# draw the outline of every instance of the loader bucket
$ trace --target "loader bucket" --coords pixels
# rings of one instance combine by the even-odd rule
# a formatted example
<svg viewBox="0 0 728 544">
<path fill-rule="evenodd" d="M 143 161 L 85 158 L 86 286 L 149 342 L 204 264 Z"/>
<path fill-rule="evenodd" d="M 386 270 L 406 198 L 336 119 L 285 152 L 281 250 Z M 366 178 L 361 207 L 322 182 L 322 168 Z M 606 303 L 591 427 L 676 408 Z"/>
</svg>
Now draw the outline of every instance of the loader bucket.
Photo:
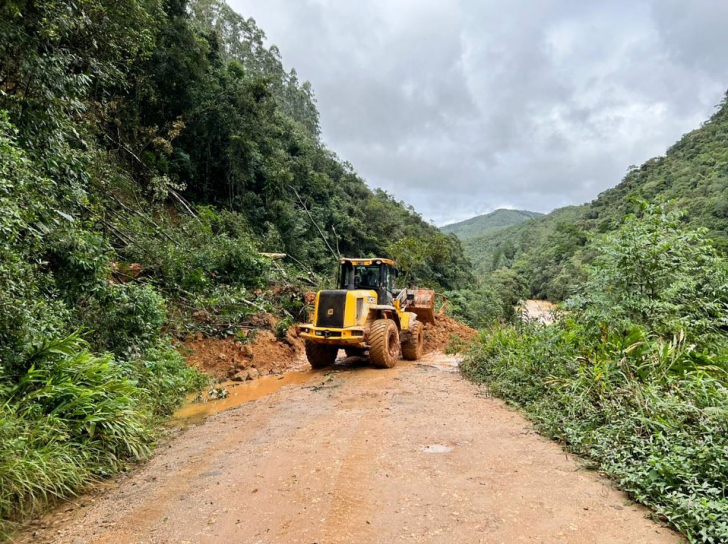
<svg viewBox="0 0 728 544">
<path fill-rule="evenodd" d="M 408 300 L 411 301 L 407 308 L 407 311 L 411 311 L 417 315 L 419 322 L 435 324 L 435 291 L 426 289 L 416 289 L 408 291 Z"/>
</svg>

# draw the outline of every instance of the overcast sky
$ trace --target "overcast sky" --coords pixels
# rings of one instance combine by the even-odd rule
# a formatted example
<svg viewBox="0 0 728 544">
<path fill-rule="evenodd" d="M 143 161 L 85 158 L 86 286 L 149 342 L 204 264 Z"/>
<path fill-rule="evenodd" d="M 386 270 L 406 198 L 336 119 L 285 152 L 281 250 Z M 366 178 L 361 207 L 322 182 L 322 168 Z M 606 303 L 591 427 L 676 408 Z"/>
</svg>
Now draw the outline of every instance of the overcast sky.
<svg viewBox="0 0 728 544">
<path fill-rule="evenodd" d="M 629 166 L 661 154 L 684 133 L 696 128 L 713 113 L 728 87 L 728 0 L 228 0 L 234 9 L 246 17 L 252 16 L 281 51 L 286 68 L 296 67 L 300 79 L 311 80 L 318 100 L 324 142 L 343 159 L 350 161 L 371 187 L 381 187 L 414 206 L 423 216 L 439 225 L 505 207 L 547 212 L 563 205 L 585 203 L 619 182 Z"/>
</svg>

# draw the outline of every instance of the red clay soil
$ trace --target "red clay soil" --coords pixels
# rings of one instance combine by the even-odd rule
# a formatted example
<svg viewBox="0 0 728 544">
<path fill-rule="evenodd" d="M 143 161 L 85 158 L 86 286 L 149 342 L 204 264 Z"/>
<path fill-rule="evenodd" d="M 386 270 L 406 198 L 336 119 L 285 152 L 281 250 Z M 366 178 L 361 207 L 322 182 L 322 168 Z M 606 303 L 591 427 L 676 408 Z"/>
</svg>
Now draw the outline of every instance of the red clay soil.
<svg viewBox="0 0 728 544">
<path fill-rule="evenodd" d="M 303 351 L 303 342 L 295 336 L 295 329 L 291 328 L 284 340 L 278 340 L 270 330 L 257 330 L 253 341 L 244 343 L 234 338 L 197 338 L 184 341 L 182 350 L 189 364 L 220 380 L 232 379 L 240 372 L 255 369 L 262 375 L 279 373 L 300 365 Z M 189 349 L 189 355 L 185 353 Z"/>
<path fill-rule="evenodd" d="M 233 338 L 206 338 L 201 336 L 190 338 L 182 343 L 181 351 L 186 357 L 189 364 L 219 380 L 228 380 L 236 377 L 245 379 L 245 372 L 254 369 L 259 375 L 276 374 L 300 366 L 304 361 L 303 353 L 304 342 L 295 336 L 295 327 L 291 327 L 284 340 L 277 339 L 273 332 L 265 328 L 255 330 L 253 340 L 246 342 Z M 445 315 L 436 315 L 436 324 L 425 324 L 425 353 L 442 351 L 455 340 L 468 341 L 474 337 L 477 331 Z M 272 325 L 263 319 L 260 324 L 263 328 Z"/>
<path fill-rule="evenodd" d="M 477 332 L 476 330 L 455 320 L 448 316 L 441 314 L 435 316 L 435 324 L 425 324 L 425 352 L 443 351 L 449 345 L 455 341 L 460 341 L 467 342 L 473 339 Z"/>
</svg>

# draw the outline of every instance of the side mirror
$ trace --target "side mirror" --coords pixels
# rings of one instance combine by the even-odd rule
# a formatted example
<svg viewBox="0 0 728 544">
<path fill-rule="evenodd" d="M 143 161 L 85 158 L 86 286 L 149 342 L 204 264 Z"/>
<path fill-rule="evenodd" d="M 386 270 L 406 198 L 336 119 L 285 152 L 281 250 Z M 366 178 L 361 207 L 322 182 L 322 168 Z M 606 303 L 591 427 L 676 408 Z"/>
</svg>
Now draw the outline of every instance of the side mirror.
<svg viewBox="0 0 728 544">
<path fill-rule="evenodd" d="M 399 270 L 396 268 L 393 269 L 393 270 L 395 278 L 399 277 Z"/>
</svg>

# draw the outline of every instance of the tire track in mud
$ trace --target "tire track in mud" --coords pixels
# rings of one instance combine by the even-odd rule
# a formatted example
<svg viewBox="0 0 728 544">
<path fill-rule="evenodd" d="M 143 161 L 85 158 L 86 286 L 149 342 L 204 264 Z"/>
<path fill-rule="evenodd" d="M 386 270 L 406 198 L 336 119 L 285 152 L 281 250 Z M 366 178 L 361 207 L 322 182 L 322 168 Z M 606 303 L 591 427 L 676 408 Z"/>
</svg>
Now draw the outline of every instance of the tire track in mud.
<svg viewBox="0 0 728 544">
<path fill-rule="evenodd" d="M 310 544 L 416 542 L 555 542 L 571 544 L 673 544 L 681 541 L 678 535 L 644 518 L 648 511 L 628 502 L 627 497 L 594 474 L 586 473 L 557 445 L 533 433 L 529 422 L 499 401 L 478 396 L 479 389 L 453 371 L 452 358 L 431 353 L 416 365 L 403 361 L 390 370 L 340 365 L 328 372 L 313 373 L 311 383 L 290 386 L 271 395 L 209 418 L 204 424 L 189 429 L 159 451 L 149 464 L 121 481 L 89 507 L 79 510 L 73 519 L 47 525 L 38 538 L 26 531 L 16 542 L 153 544 L 172 543 Z"/>
<path fill-rule="evenodd" d="M 376 471 L 372 467 L 381 454 L 383 438 L 379 435 L 383 422 L 374 419 L 364 410 L 359 410 L 354 428 L 345 454 L 341 460 L 331 498 L 331 506 L 322 533 L 322 542 L 369 542 L 374 535 L 370 520 L 374 505 L 371 499 L 377 495 L 373 488 L 373 476 Z M 354 394 L 347 400 L 370 406 L 374 405 L 380 410 L 388 410 L 392 396 L 382 393 L 375 396 L 375 402 L 365 396 Z M 386 381 L 393 379 L 395 372 L 389 372 Z"/>
<path fill-rule="evenodd" d="M 234 433 L 223 436 L 221 440 L 206 440 L 202 445 L 191 452 L 183 451 L 170 460 L 163 454 L 157 456 L 135 476 L 133 484 L 134 491 L 129 491 L 124 485 L 111 491 L 96 509 L 101 511 L 110 502 L 116 506 L 108 515 L 102 513 L 98 529 L 102 534 L 93 536 L 83 542 L 98 544 L 126 542 L 144 542 L 154 528 L 177 503 L 184 502 L 195 493 L 200 477 L 211 471 L 212 466 L 219 464 L 219 459 L 231 442 L 240 442 L 246 439 L 256 441 L 256 435 L 266 434 L 270 420 L 275 414 L 261 410 L 259 406 L 251 404 L 243 409 L 244 412 L 254 410 L 264 416 L 255 418 L 255 424 L 246 428 L 243 438 Z M 194 439 L 194 435 L 204 435 L 206 430 L 203 425 L 188 430 L 182 439 Z M 229 414 L 232 421 L 243 419 L 243 413 Z M 93 507 L 85 516 L 94 516 Z M 241 427 L 233 424 L 234 429 Z"/>
</svg>

